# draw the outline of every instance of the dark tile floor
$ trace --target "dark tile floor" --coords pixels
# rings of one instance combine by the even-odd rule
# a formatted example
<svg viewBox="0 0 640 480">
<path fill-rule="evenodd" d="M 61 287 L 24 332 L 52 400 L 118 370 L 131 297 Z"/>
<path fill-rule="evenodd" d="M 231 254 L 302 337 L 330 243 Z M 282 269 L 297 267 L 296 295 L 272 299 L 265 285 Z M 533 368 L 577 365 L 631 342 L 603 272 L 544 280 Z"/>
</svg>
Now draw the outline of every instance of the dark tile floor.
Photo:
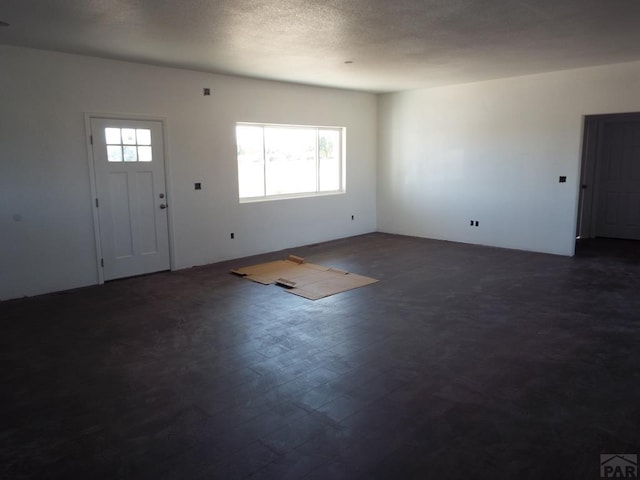
<svg viewBox="0 0 640 480">
<path fill-rule="evenodd" d="M 638 243 L 582 242 L 575 258 L 571 258 L 381 234 L 372 234 L 214 265 L 135 278 L 62 293 L 0 303 L 2 378 L 0 452 L 0 478 L 173 479 L 386 479 L 439 478 L 597 479 L 601 453 L 640 453 L 640 260 Z M 291 252 L 314 262 L 376 277 L 380 283 L 314 302 L 229 275 L 228 268 L 281 258 Z"/>
</svg>

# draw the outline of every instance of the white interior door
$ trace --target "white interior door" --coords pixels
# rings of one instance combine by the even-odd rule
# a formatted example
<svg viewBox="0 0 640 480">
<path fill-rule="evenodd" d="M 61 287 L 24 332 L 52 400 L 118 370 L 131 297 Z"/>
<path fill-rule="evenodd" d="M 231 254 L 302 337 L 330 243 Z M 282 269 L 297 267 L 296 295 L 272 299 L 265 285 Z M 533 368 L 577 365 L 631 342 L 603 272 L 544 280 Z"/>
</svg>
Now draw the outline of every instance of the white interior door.
<svg viewBox="0 0 640 480">
<path fill-rule="evenodd" d="M 605 123 L 603 127 L 601 148 L 597 168 L 598 182 L 596 236 L 640 240 L 640 121 L 615 121 Z"/>
<path fill-rule="evenodd" d="M 96 202 L 98 215 L 104 279 L 109 280 L 170 269 L 169 241 L 162 123 L 157 121 L 122 120 L 99 118 L 91 118 L 91 130 L 97 194 Z"/>
</svg>

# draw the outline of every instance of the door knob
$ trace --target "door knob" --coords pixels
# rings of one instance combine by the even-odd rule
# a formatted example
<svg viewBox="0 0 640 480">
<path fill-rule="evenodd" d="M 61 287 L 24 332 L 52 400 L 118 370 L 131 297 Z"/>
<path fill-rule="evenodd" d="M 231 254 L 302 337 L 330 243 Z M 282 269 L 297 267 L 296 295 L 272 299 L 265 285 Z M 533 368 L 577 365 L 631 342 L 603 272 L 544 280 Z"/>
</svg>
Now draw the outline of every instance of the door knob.
<svg viewBox="0 0 640 480">
<path fill-rule="evenodd" d="M 160 209 L 166 209 L 167 207 L 167 205 L 165 204 L 161 204 L 160 207 Z"/>
</svg>

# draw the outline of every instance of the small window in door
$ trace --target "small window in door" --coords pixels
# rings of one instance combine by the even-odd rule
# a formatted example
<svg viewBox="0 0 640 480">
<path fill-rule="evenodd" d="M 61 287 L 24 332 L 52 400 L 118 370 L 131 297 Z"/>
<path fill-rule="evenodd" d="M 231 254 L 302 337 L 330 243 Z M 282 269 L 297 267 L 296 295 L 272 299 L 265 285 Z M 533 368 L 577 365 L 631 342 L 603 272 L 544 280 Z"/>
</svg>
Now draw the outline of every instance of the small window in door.
<svg viewBox="0 0 640 480">
<path fill-rule="evenodd" d="M 152 162 L 151 134 L 151 130 L 147 129 L 120 128 L 109 127 L 105 129 L 105 134 L 107 153 L 107 158 L 109 162 Z"/>
</svg>

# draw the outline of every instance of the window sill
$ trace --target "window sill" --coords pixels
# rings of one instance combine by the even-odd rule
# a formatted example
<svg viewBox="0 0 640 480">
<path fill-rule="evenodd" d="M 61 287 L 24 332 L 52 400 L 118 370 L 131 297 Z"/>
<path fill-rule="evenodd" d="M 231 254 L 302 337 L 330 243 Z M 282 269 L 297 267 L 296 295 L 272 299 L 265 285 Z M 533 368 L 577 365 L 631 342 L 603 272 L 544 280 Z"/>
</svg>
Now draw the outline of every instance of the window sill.
<svg viewBox="0 0 640 480">
<path fill-rule="evenodd" d="M 329 196 L 342 195 L 346 193 L 344 190 L 343 191 L 321 192 L 317 192 L 301 194 L 278 195 L 274 195 L 265 197 L 258 197 L 240 198 L 238 203 L 242 204 L 273 201 L 280 200 L 287 200 L 304 198 L 321 197 Z"/>
</svg>

